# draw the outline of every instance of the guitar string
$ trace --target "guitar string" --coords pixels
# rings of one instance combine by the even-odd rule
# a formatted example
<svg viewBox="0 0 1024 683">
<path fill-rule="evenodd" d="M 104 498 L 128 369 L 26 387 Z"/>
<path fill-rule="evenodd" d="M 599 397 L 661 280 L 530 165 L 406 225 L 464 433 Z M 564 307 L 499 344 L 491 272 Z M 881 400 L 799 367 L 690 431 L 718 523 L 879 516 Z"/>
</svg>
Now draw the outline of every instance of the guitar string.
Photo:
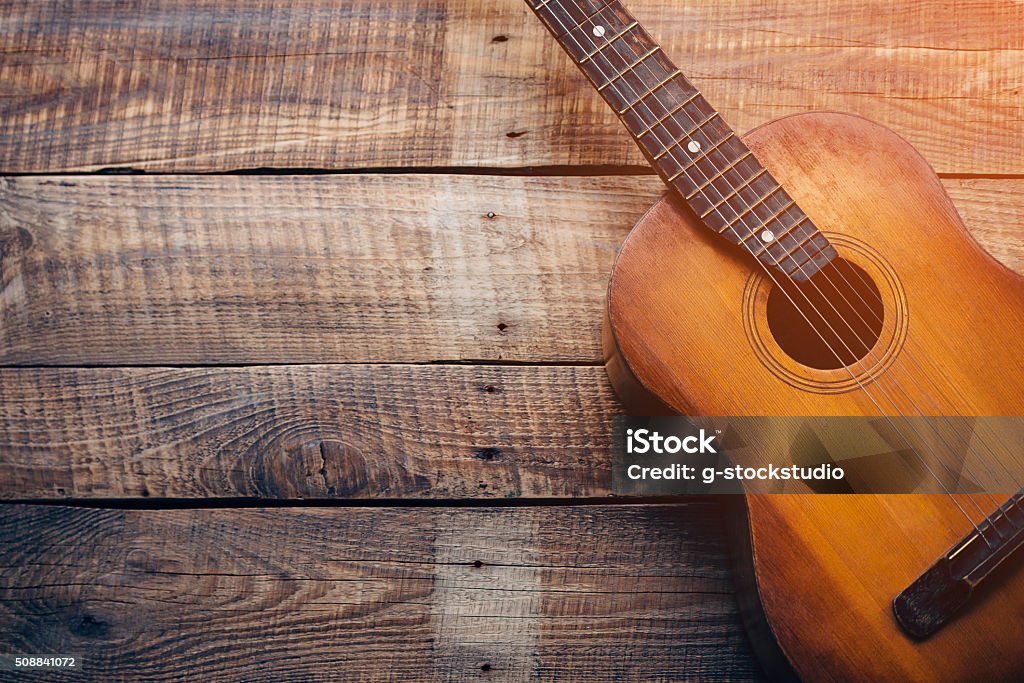
<svg viewBox="0 0 1024 683">
<path fill-rule="evenodd" d="M 866 344 L 850 323 L 844 319 L 830 299 L 826 297 L 819 287 L 817 287 L 817 283 L 809 278 L 808 278 L 811 283 L 815 288 L 825 301 L 829 305 L 839 318 L 841 320 L 845 323 L 852 333 L 857 337 L 857 341 L 868 351 L 869 355 L 873 358 L 874 354 L 870 351 L 870 345 Z M 623 63 L 628 67 L 617 76 L 604 86 L 606 87 L 610 87 L 614 81 L 620 79 L 625 73 L 630 72 L 639 77 L 639 74 L 636 73 L 636 67 L 642 66 L 646 68 L 651 76 L 655 76 L 654 75 L 646 61 L 646 57 L 651 55 L 649 54 L 644 57 L 644 58 L 637 61 L 632 61 L 629 59 L 623 59 Z M 610 62 L 604 54 L 603 50 L 608 46 L 611 45 L 615 51 L 617 56 L 623 57 L 622 52 L 620 52 L 618 48 L 613 45 L 615 38 L 609 40 L 604 46 L 599 48 L 596 42 L 592 40 L 590 40 L 588 35 L 588 39 L 591 43 L 594 48 L 598 48 L 597 52 L 587 50 L 587 53 L 591 54 L 595 57 L 599 56 L 609 63 L 609 66 L 611 66 Z M 851 350 L 842 337 L 836 333 L 835 329 L 831 326 L 825 318 L 817 309 L 806 295 L 805 296 L 809 304 L 810 302 L 815 312 L 829 328 L 832 332 L 843 344 L 846 349 L 849 353 L 853 354 L 852 349 Z M 604 10 L 608 9 L 610 3 L 604 5 L 597 11 L 591 14 L 584 22 L 576 24 L 576 29 L 581 29 L 583 25 L 588 22 L 592 22 L 596 16 L 604 12 Z M 946 447 L 947 451 L 952 454 L 953 453 L 953 449 L 949 442 L 944 435 L 941 430 L 935 429 L 933 434 L 937 435 Z M 956 479 L 958 474 L 951 469 L 942 458 L 936 457 L 936 459 L 946 472 L 951 478 Z M 992 516 L 993 513 L 986 514 L 986 513 L 981 507 L 975 499 L 972 497 L 970 497 L 971 502 L 981 515 L 986 519 Z M 918 438 L 923 440 L 923 436 L 913 423 L 901 413 L 901 415 L 914 432 Z M 634 103 L 631 107 L 638 103 L 643 102 L 645 107 L 653 117 L 654 113 L 647 104 L 645 100 L 651 94 L 654 92 L 652 91 L 645 96 L 638 99 L 637 103 Z M 673 160 L 679 163 L 677 159 L 675 159 L 674 154 L 671 147 L 677 147 L 680 141 L 676 141 L 672 146 L 663 146 L 664 150 L 663 154 L 668 153 L 672 155 Z M 995 499 L 988 491 L 984 491 L 983 495 L 987 496 L 992 504 L 995 506 L 997 513 L 999 511 L 1001 506 Z M 863 317 L 859 313 L 855 307 L 853 307 L 849 300 L 844 296 L 839 288 L 835 288 L 843 297 L 843 298 L 854 310 L 863 323 L 867 324 Z M 895 385 L 909 402 L 913 406 L 913 400 L 901 386 L 896 381 Z M 632 54 L 631 56 L 634 58 L 641 56 L 633 50 L 632 45 L 625 41 L 623 42 Z M 678 107 L 686 113 L 692 124 L 698 124 L 698 122 L 692 119 L 689 111 L 688 111 L 685 106 L 682 107 Z M 691 137 L 694 132 L 703 132 L 700 125 L 696 125 L 695 128 L 685 137 Z M 893 407 L 897 409 L 897 412 L 901 412 L 898 406 L 889 396 L 885 396 L 885 397 Z M 991 446 L 986 442 L 982 441 L 983 444 L 991 455 L 996 456 Z M 800 251 L 806 256 L 810 258 L 810 254 L 807 252 L 806 248 L 802 242 L 799 246 L 800 246 Z M 746 200 L 735 190 L 732 194 L 726 195 L 726 199 L 727 198 L 734 195 L 737 196 L 746 204 Z M 994 473 L 992 469 L 988 465 L 987 461 L 983 460 L 983 462 L 989 475 L 993 475 Z M 652 132 L 657 139 L 661 142 L 660 138 L 655 130 L 652 129 L 656 127 L 656 123 L 655 125 L 649 127 L 649 132 Z M 601 68 L 600 70 L 600 65 L 595 61 L 595 65 L 601 73 L 601 75 L 607 77 L 607 76 Z M 1004 468 L 1009 474 L 1009 471 L 1004 464 L 1001 459 L 995 458 Z M 1002 532 L 998 530 L 998 526 L 993 523 L 992 525 L 996 532 L 1001 536 Z M 919 389 L 923 388 L 914 379 L 912 374 L 908 374 L 918 387 Z M 627 27 L 618 37 L 622 37 L 627 33 L 629 29 Z M 745 225 L 743 226 L 748 228 L 748 232 L 750 227 L 746 225 L 746 219 L 741 218 L 741 222 Z M 834 282 L 826 276 L 826 280 L 829 284 L 834 286 Z M 573 39 L 576 43 L 578 47 L 583 47 L 573 35 Z M 782 188 L 777 185 L 776 189 L 771 192 L 767 197 Z M 565 25 L 559 18 L 559 22 L 563 30 L 565 29 Z M 936 451 L 929 449 L 932 456 L 937 456 Z M 1016 526 L 1012 519 L 1005 517 L 1012 525 Z M 659 104 L 660 104 L 668 110 L 669 109 L 663 102 L 659 100 Z M 931 397 L 927 397 L 932 401 L 933 406 L 937 408 L 937 405 Z M 630 88 L 633 92 L 634 97 L 637 93 L 630 84 Z M 806 274 L 803 267 L 801 265 L 800 269 L 801 273 Z M 910 445 L 908 440 L 900 433 L 901 437 Z M 863 297 L 860 297 L 862 302 L 866 305 L 868 304 L 863 299 Z M 696 168 L 703 173 L 702 169 L 699 168 L 699 166 L 693 166 Z M 849 284 L 849 281 L 844 278 L 843 279 L 846 284 Z M 918 457 L 922 462 L 922 464 L 925 464 L 923 458 Z M 748 211 L 743 214 L 748 213 L 752 207 L 748 206 Z M 679 164 L 681 168 L 685 168 L 684 164 Z M 780 261 L 780 259 L 776 259 L 776 266 Z M 565 34 L 570 35 L 572 29 Z M 866 394 L 870 395 L 866 390 L 862 388 Z M 710 151 L 706 156 L 710 157 Z M 730 189 L 735 189 L 730 185 L 729 185 Z M 771 252 L 769 251 L 769 256 L 772 256 Z M 618 88 L 615 88 L 615 91 L 618 92 Z M 790 231 L 794 227 L 796 226 L 791 226 Z M 824 337 L 821 341 L 825 342 Z M 834 354 L 836 352 L 832 349 L 829 349 L 832 350 Z M 949 424 L 948 417 L 947 419 L 947 424 Z M 863 279 L 861 276 L 861 280 L 863 283 Z M 1010 478 L 1013 478 L 1012 473 Z M 877 314 L 876 315 L 876 319 L 878 319 Z M 980 529 L 977 530 L 981 533 Z M 584 30 L 584 36 L 586 33 Z M 641 83 L 643 80 L 641 77 Z M 688 172 L 687 174 L 688 178 L 689 176 Z M 634 17 L 629 17 L 632 19 Z M 954 459 L 956 457 L 954 454 Z M 968 516 L 969 520 L 971 518 Z M 728 181 L 725 182 L 728 184 Z M 810 324 L 809 319 L 808 322 Z"/>
<path fill-rule="evenodd" d="M 937 415 L 933 417 L 943 420 L 956 434 L 958 430 L 949 417 L 943 414 L 936 401 L 924 388 L 910 370 L 901 366 L 898 362 L 894 362 L 888 372 L 895 376 L 897 370 L 906 370 L 903 376 L 909 379 L 931 405 Z M 995 508 L 992 513 L 987 514 L 986 519 L 996 516 L 993 520 L 992 527 L 999 535 L 1003 535 L 995 523 L 1000 515 L 1016 528 L 1016 523 L 1004 514 L 999 514 L 1001 503 L 986 489 L 981 492 Z M 827 271 L 822 276 L 850 307 L 862 323 L 869 325 L 864 317 L 836 284 Z M 981 444 L 1009 476 L 1011 480 L 1016 479 L 1009 468 L 986 440 L 978 438 Z M 941 389 L 920 365 L 909 351 L 902 353 L 901 358 L 905 358 L 914 364 L 918 371 L 927 378 L 939 395 L 943 393 Z M 933 434 L 939 438 L 947 451 L 956 460 L 955 449 L 941 429 L 934 427 Z M 876 321 L 880 323 L 885 322 L 870 306 L 857 289 L 853 287 L 858 299 L 872 314 Z M 999 479 L 987 458 L 981 460 L 987 474 L 994 479 Z M 914 400 L 898 382 L 892 385 L 913 405 Z M 939 460 L 949 477 L 955 478 L 959 475 L 943 460 Z M 865 340 L 858 335 L 852 325 L 846 324 L 862 346 L 867 346 Z M 862 285 L 869 286 L 862 274 L 855 270 L 854 272 Z M 825 300 L 836 314 L 841 318 L 841 314 L 827 297 Z M 868 351 L 868 357 L 877 362 L 873 351 Z M 840 272 L 840 279 L 849 286 L 849 281 Z M 973 503 L 980 513 L 985 514 L 978 503 Z M 1003 441 L 999 439 L 1004 451 L 1008 452 Z M 930 424 L 930 420 L 924 415 L 926 424 Z M 990 434 L 999 438 L 989 427 Z M 1020 486 L 1015 481 L 1014 486 Z"/>
<path fill-rule="evenodd" d="M 932 477 L 949 497 L 954 504 L 971 524 L 982 538 L 991 546 L 991 544 L 985 535 L 972 518 L 960 504 L 948 489 L 943 482 L 935 473 L 928 464 L 926 460 L 919 454 L 903 433 L 899 431 L 891 421 L 890 417 L 882 410 L 880 406 L 871 394 L 849 368 L 846 368 L 849 373 L 860 389 L 871 401 L 882 416 L 889 421 L 891 425 L 904 441 L 910 446 L 911 450 Z M 592 45 L 598 51 L 585 50 L 583 45 L 572 35 L 572 30 L 581 29 L 584 23 L 592 20 L 592 18 L 600 14 L 610 7 L 607 4 L 591 14 L 588 19 L 581 23 L 575 25 L 574 29 L 568 29 L 563 21 L 556 13 L 552 12 L 552 16 L 558 21 L 560 28 L 564 31 L 563 35 L 570 36 L 579 48 L 584 51 L 584 54 L 590 54 L 603 57 L 602 51 L 615 40 L 621 37 L 627 33 L 629 29 L 623 30 L 621 35 L 611 38 L 604 46 L 599 48 L 594 41 L 590 41 Z M 836 357 L 842 363 L 842 358 L 814 326 L 803 311 L 776 279 L 768 268 L 766 271 L 775 284 L 785 293 L 787 297 L 801 315 L 807 322 L 810 327 L 812 327 L 828 348 Z M 833 335 L 846 345 L 840 336 L 831 326 L 822 314 L 817 309 L 806 294 L 803 295 L 808 304 L 811 304 L 812 311 L 828 325 Z M 654 136 L 660 142 L 667 153 L 673 156 L 673 160 L 678 161 L 674 156 L 674 152 L 670 146 L 666 146 L 655 129 L 658 126 L 654 126 L 649 130 Z M 657 120 L 653 112 L 644 100 L 652 93 L 651 93 L 637 99 L 629 108 L 633 108 L 638 104 L 642 104 L 647 110 L 649 114 Z M 600 74 L 607 79 L 609 77 L 595 60 L 594 64 Z M 753 234 L 746 222 L 746 218 L 741 215 L 740 220 L 744 227 L 752 234 Z M 547 4 L 554 4 L 559 5 L 562 3 L 550 0 L 534 8 L 537 9 Z M 690 175 L 686 165 L 680 164 L 688 179 L 693 180 Z M 637 76 L 634 67 L 642 64 L 638 64 L 629 67 L 626 71 L 631 71 Z M 889 402 L 900 412 L 898 406 L 893 402 L 891 398 L 886 397 Z M 618 77 L 615 79 L 610 79 L 608 85 L 602 87 L 613 87 L 612 84 Z M 629 87 L 635 97 L 638 93 L 630 85 Z M 716 210 L 723 219 L 726 218 L 716 206 Z M 616 86 L 613 90 L 621 96 L 622 94 Z M 779 265 L 780 259 L 775 259 L 775 265 Z M 847 352 L 853 355 L 851 351 L 847 345 Z M 984 515 L 984 513 L 979 507 L 979 512 Z M 696 170 L 701 170 L 700 168 L 695 166 Z M 634 57 L 639 56 L 634 52 Z M 735 190 L 730 184 L 730 189 Z M 769 251 L 769 256 L 774 257 Z M 742 199 L 741 195 L 735 194 L 738 196 Z M 694 185 L 700 187 L 697 183 Z M 803 272 L 802 267 L 800 272 Z M 624 102 L 628 101 L 624 99 Z M 589 77 L 590 76 L 584 72 Z"/>
<path fill-rule="evenodd" d="M 812 284 L 826 302 L 843 322 L 846 323 L 850 330 L 857 337 L 857 341 L 868 351 L 868 355 L 874 360 L 874 354 L 871 350 L 870 345 L 866 344 L 864 340 L 847 320 L 845 320 L 830 299 L 824 295 L 820 288 L 818 288 L 816 282 L 811 281 Z M 973 497 L 970 498 L 971 502 L 982 516 L 987 519 L 998 513 L 1016 528 L 1016 523 L 1002 511 L 1000 503 L 986 490 L 981 493 L 983 493 L 995 507 L 995 512 L 987 514 Z M 622 59 L 627 68 L 619 73 L 620 74 L 604 86 L 609 88 L 613 82 L 621 78 L 626 72 L 631 72 L 635 75 L 639 76 L 636 72 L 635 68 L 639 66 L 645 67 L 652 76 L 654 75 L 646 61 L 647 57 L 649 57 L 651 53 L 649 53 L 641 59 L 637 61 L 632 61 L 629 59 Z M 606 57 L 602 51 L 607 47 L 612 46 L 615 51 L 617 56 L 621 58 L 623 57 L 622 52 L 617 47 L 613 46 L 616 39 L 625 35 L 629 29 L 627 28 L 617 37 L 609 40 L 603 47 L 599 48 L 598 47 L 595 41 L 590 41 L 594 47 L 598 49 L 598 52 L 586 51 L 595 57 L 599 56 L 605 59 L 606 63 L 607 61 L 611 67 L 610 61 Z M 1003 460 L 997 457 L 992 447 L 988 442 L 981 439 L 981 443 L 985 448 L 1010 476 L 1011 480 L 1015 478 Z M 856 308 L 852 306 L 852 304 L 839 288 L 835 286 L 835 282 L 826 275 L 825 274 L 825 279 L 842 297 L 845 302 L 852 307 L 854 311 L 863 324 L 867 325 L 867 323 Z M 604 5 L 597 11 L 590 14 L 584 22 L 575 24 L 577 29 L 581 29 L 583 25 L 588 22 L 592 22 L 595 17 L 603 12 L 609 7 L 610 3 Z M 939 438 L 945 446 L 947 451 L 951 454 L 953 454 L 954 450 L 952 446 L 946 438 L 942 431 L 936 428 L 933 433 Z M 815 307 L 815 312 L 829 327 L 833 333 L 844 345 L 849 353 L 853 353 L 849 346 L 845 344 L 845 340 L 842 339 L 828 323 L 818 310 Z M 951 478 L 956 479 L 959 475 L 950 468 L 943 459 L 938 457 L 936 458 L 946 472 Z M 670 112 L 670 116 L 681 109 L 686 113 L 692 124 L 698 124 L 698 122 L 692 119 L 690 113 L 684 105 Z M 893 385 L 895 385 L 907 400 L 913 405 L 913 400 L 898 382 Z M 649 113 L 653 116 L 653 112 L 644 100 L 651 95 L 655 91 L 652 91 L 638 100 L 637 103 L 643 102 L 644 106 L 647 108 Z M 909 424 L 919 439 L 923 438 L 920 432 L 908 418 L 904 417 L 907 424 Z M 988 460 L 983 459 L 982 462 L 987 472 L 991 476 L 995 476 L 994 471 L 988 463 Z M 923 388 L 914 377 L 912 373 L 908 372 L 907 371 L 906 376 L 910 377 L 912 381 L 918 389 L 923 390 Z M 641 56 L 634 51 L 631 45 L 628 42 L 624 41 L 623 42 L 632 54 L 631 56 L 635 58 Z M 927 392 L 923 392 L 932 404 L 932 405 L 936 410 L 936 412 L 941 412 L 938 408 L 937 404 L 932 397 L 928 396 Z M 1001 537 L 1002 534 L 995 522 L 998 518 L 998 516 L 992 520 L 991 526 Z M 694 129 L 688 133 L 687 137 L 692 137 L 693 132 L 703 132 L 701 129 L 701 125 L 696 125 Z M 670 147 L 665 147 L 665 151 L 662 153 L 668 153 L 672 155 L 673 161 L 679 163 Z M 800 250 L 807 257 L 811 258 L 809 253 L 807 251 L 804 243 L 800 243 Z M 656 131 L 652 130 L 658 125 L 656 124 L 649 127 L 648 132 L 654 133 L 655 137 L 661 142 L 660 138 Z M 732 194 L 726 195 L 726 199 L 734 195 L 739 197 L 746 205 L 746 202 L 740 194 L 736 190 Z M 890 397 L 886 396 L 886 398 L 897 410 L 899 413 L 899 406 Z M 867 303 L 857 290 L 854 287 L 854 290 L 858 295 L 862 303 L 870 309 Z M 595 65 L 601 73 L 601 75 L 607 78 L 607 74 L 602 70 L 595 60 Z M 919 370 L 923 370 L 913 357 L 909 358 L 912 360 Z M 684 137 L 673 143 L 672 147 L 677 147 Z M 769 197 L 780 189 L 782 188 L 777 185 L 775 190 L 768 194 Z M 948 416 L 939 416 L 943 417 L 948 425 L 952 426 L 949 420 Z M 573 39 L 577 46 L 582 48 L 583 46 L 579 44 L 579 42 L 573 35 Z M 660 99 L 659 102 L 668 112 L 669 108 Z M 858 277 L 863 284 L 866 284 L 861 274 L 857 273 Z M 565 25 L 559 18 L 559 23 L 562 29 L 565 30 Z M 849 281 L 843 275 L 842 278 L 844 283 L 850 285 Z M 877 314 L 874 314 L 877 321 L 882 322 L 882 319 L 878 318 Z M 637 95 L 636 91 L 630 85 L 630 89 L 633 90 L 633 94 Z M 740 219 L 744 223 L 744 227 L 747 227 L 745 219 Z M 802 266 L 800 268 L 801 273 L 806 274 Z M 933 449 L 930 454 L 937 455 Z M 932 379 L 932 383 L 937 389 L 937 386 Z M 572 29 L 565 34 L 568 35 L 571 33 Z M 795 225 L 790 227 L 787 231 L 791 230 Z M 777 265 L 780 259 L 776 259 L 776 263 Z M 808 297 L 804 297 L 808 299 L 808 303 L 811 303 Z M 1000 438 L 1001 445 L 1005 447 Z M 710 152 L 705 156 L 710 157 Z M 735 189 L 730 185 L 729 185 L 730 189 Z M 786 254 L 791 257 L 793 254 Z M 695 166 L 699 171 L 699 166 Z M 991 426 L 989 432 L 992 433 Z M 955 433 L 956 429 L 957 428 L 953 427 Z M 748 212 L 751 207 L 748 206 Z M 893 370 L 897 364 L 894 364 Z M 635 102 L 631 107 L 635 106 Z M 681 167 L 685 168 L 681 163 Z M 822 339 L 823 343 L 826 340 Z M 617 88 L 614 89 L 618 92 Z M 956 459 L 955 455 L 952 456 Z M 770 256 L 772 255 L 769 251 Z M 687 175 L 689 177 L 688 172 Z M 873 308 L 872 311 L 874 313 Z"/>
</svg>

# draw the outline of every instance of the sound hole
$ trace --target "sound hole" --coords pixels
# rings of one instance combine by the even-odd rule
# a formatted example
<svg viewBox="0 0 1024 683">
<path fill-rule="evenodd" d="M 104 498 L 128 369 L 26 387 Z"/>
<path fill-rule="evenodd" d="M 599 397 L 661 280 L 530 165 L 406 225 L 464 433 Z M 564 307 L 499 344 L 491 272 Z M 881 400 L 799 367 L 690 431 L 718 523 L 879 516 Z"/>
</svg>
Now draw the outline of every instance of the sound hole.
<svg viewBox="0 0 1024 683">
<path fill-rule="evenodd" d="M 815 369 L 832 370 L 848 366 L 864 358 L 879 339 L 884 319 L 884 306 L 878 289 L 868 274 L 856 264 L 837 258 L 808 281 L 797 283 L 787 279 L 772 288 L 767 301 L 767 319 L 770 331 L 781 348 L 795 361 Z"/>
</svg>

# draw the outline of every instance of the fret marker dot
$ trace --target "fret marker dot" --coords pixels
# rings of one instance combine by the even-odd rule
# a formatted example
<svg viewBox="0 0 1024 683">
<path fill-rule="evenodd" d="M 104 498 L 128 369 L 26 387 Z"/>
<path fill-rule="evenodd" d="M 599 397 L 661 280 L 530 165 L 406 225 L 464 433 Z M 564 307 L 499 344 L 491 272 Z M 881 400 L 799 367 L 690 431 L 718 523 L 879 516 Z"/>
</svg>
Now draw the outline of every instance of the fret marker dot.
<svg viewBox="0 0 1024 683">
<path fill-rule="evenodd" d="M 593 28 L 593 35 L 599 38 L 605 36 L 606 30 L 602 25 L 598 25 Z"/>
<path fill-rule="evenodd" d="M 698 153 L 700 151 L 701 147 L 700 143 L 695 140 L 691 140 L 687 146 L 688 151 L 694 154 Z"/>
<path fill-rule="evenodd" d="M 768 243 L 772 242 L 776 238 L 773 232 L 769 230 L 764 230 L 760 236 L 763 242 Z"/>
</svg>

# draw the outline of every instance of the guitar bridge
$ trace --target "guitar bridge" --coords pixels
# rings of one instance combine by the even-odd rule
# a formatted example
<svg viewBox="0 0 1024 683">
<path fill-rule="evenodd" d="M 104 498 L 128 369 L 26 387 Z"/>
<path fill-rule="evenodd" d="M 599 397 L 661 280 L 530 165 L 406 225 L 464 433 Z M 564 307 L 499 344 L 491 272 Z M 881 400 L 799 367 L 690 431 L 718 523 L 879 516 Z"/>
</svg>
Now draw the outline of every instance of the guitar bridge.
<svg viewBox="0 0 1024 683">
<path fill-rule="evenodd" d="M 1021 506 L 1024 495 L 1024 489 L 1011 498 L 927 570 L 893 600 L 893 609 L 898 623 L 911 637 L 925 640 L 939 630 L 969 604 L 977 589 L 994 570 L 1024 545 L 1024 510 Z"/>
</svg>

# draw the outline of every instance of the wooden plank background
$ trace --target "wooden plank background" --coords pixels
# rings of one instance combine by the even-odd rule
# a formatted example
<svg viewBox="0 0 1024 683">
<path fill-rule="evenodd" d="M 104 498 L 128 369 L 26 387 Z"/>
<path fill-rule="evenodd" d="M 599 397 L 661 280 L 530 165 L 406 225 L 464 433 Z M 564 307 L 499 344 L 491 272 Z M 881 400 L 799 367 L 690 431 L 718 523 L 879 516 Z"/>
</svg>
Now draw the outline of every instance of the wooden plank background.
<svg viewBox="0 0 1024 683">
<path fill-rule="evenodd" d="M 608 496 L 611 492 L 611 421 L 619 406 L 600 366 L 356 365 L 259 366 L 239 368 L 140 368 L 4 369 L 0 386 L 0 499 L 261 497 L 265 498 L 540 498 Z"/>
<path fill-rule="evenodd" d="M 634 219 L 659 195 L 661 182 L 653 177 L 516 178 L 492 176 L 358 175 L 352 176 L 23 177 L 6 179 L 0 198 L 0 216 L 5 222 L 0 305 L 0 360 L 15 367 L 0 368 L 0 498 L 187 497 L 551 497 L 608 495 L 611 419 L 618 407 L 599 362 L 602 295 L 615 250 Z M 1024 191 L 1022 180 L 947 180 L 972 233 L 1006 265 L 1024 270 Z M 378 208 L 374 198 L 397 189 L 395 204 Z"/>
<path fill-rule="evenodd" d="M 665 505 L 610 499 L 609 436 L 618 405 L 601 368 L 600 315 L 608 269 L 627 230 L 662 191 L 622 129 L 520 0 L 252 0 L 240 4 L 214 0 L 0 0 L 0 501 L 0 652 L 82 652 L 105 680 L 332 680 L 340 669 L 359 679 L 754 679 L 760 675 L 739 623 L 717 503 Z M 851 111 L 885 123 L 914 143 L 939 172 L 973 235 L 1005 265 L 1024 272 L 1024 5 L 1010 0 L 961 2 L 630 0 L 629 5 L 705 94 L 741 132 L 780 115 L 816 109 Z M 103 169 L 147 171 L 149 175 L 98 174 Z"/>
<path fill-rule="evenodd" d="M 251 0 L 242 6 L 217 0 L 78 0 L 72 3 L 0 1 L 0 40 L 5 55 L 0 72 L 0 156 L 7 171 L 38 172 L 124 167 L 168 171 L 219 171 L 252 167 L 326 168 L 644 164 L 614 118 L 521 0 L 350 0 Z M 970 0 L 963 2 L 863 0 L 717 1 L 634 0 L 629 6 L 730 122 L 742 131 L 782 115 L 814 109 L 849 111 L 883 122 L 909 138 L 942 173 L 1024 174 L 1024 104 L 1020 74 L 1024 57 L 1024 4 L 1010 0 Z"/>
<path fill-rule="evenodd" d="M 6 650 L 81 653 L 86 670 L 103 670 L 104 680 L 319 681 L 346 679 L 518 681 L 531 679 L 758 680 L 760 675 L 741 629 L 714 507 L 706 504 L 646 506 L 447 509 L 441 508 L 126 511 L 6 506 L 0 512 L 7 539 L 0 549 L 0 567 L 17 567 L 0 586 L 0 627 Z M 50 673 L 18 680 L 86 680 L 77 676 L 57 677 Z M 78 548 L 69 562 L 68 547 Z"/>
</svg>

